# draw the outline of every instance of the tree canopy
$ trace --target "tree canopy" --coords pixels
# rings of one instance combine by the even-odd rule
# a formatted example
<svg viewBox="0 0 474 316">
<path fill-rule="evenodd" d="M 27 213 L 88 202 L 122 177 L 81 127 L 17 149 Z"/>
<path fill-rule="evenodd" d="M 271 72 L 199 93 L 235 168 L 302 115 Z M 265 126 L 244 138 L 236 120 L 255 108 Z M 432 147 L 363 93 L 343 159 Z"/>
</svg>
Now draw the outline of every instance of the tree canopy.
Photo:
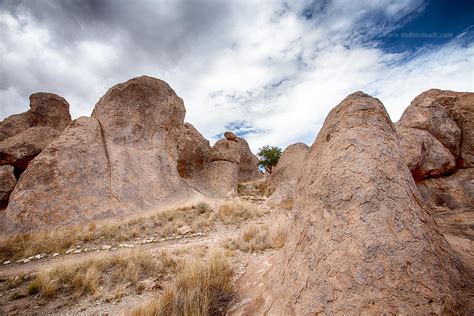
<svg viewBox="0 0 474 316">
<path fill-rule="evenodd" d="M 272 171 L 272 170 L 277 164 L 282 153 L 282 149 L 278 147 L 274 147 L 267 145 L 260 148 L 258 153 L 257 154 L 257 155 L 259 159 L 259 165 L 265 169 L 270 175 Z"/>
</svg>

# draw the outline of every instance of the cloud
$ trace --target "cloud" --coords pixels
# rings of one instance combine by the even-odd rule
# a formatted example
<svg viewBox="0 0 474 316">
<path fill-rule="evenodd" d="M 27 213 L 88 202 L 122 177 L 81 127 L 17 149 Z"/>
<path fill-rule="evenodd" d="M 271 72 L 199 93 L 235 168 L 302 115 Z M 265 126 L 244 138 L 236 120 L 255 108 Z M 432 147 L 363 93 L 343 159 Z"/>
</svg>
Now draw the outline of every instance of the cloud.
<svg viewBox="0 0 474 316">
<path fill-rule="evenodd" d="M 351 92 L 362 90 L 382 100 L 393 120 L 397 120 L 410 101 L 421 92 L 432 87 L 468 91 L 474 89 L 472 76 L 474 49 L 472 40 L 454 39 L 443 45 L 423 47 L 413 52 L 391 52 L 380 42 L 380 38 L 420 15 L 427 6 L 427 1 L 396 1 L 370 0 L 353 2 L 341 1 L 283 1 L 277 0 L 253 1 L 118 1 L 103 0 L 99 1 L 3 1 L 0 5 L 7 8 L 0 13 L 0 76 L 0 117 L 26 110 L 28 95 L 38 90 L 52 91 L 64 96 L 70 103 L 73 116 L 89 115 L 95 103 L 108 87 L 137 75 L 148 74 L 167 81 L 184 100 L 187 108 L 186 119 L 210 139 L 229 128 L 245 136 L 254 150 L 266 144 L 284 147 L 296 141 L 312 142 L 330 109 Z"/>
</svg>

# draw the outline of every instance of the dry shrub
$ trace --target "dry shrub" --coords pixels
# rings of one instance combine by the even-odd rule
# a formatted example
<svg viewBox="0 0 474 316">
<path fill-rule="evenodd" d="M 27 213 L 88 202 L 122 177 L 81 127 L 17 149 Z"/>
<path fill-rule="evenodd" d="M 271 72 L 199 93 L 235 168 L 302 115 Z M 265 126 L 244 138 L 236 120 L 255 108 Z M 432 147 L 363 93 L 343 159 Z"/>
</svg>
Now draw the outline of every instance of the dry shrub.
<svg viewBox="0 0 474 316">
<path fill-rule="evenodd" d="M 6 238 L 0 242 L 0 261 L 11 260 L 33 256 L 42 253 L 60 253 L 76 245 L 101 242 L 101 243 L 122 242 L 130 240 L 138 237 L 144 237 L 156 234 L 162 237 L 169 236 L 176 232 L 179 227 L 183 225 L 188 225 L 197 230 L 203 230 L 211 227 L 213 223 L 211 219 L 212 215 L 212 208 L 205 203 L 201 202 L 194 206 L 170 209 L 119 222 L 115 221 L 98 224 L 94 222 L 87 224 L 73 226 L 53 229 L 46 231 L 24 234 L 14 235 Z"/>
<path fill-rule="evenodd" d="M 235 224 L 241 222 L 241 221 L 251 219 L 263 215 L 263 211 L 251 203 L 237 200 L 226 202 L 220 205 L 218 212 L 219 217 L 224 224 Z"/>
<path fill-rule="evenodd" d="M 206 258 L 202 259 L 197 257 L 192 258 L 179 265 L 175 280 L 171 284 L 164 288 L 163 294 L 159 297 L 153 299 L 132 311 L 131 315 L 137 316 L 142 315 L 209 315 L 222 314 L 222 309 L 230 300 L 233 289 L 232 278 L 232 271 L 226 258 L 221 251 L 211 251 Z"/>
<path fill-rule="evenodd" d="M 232 250 L 236 250 L 238 249 L 247 252 L 263 251 L 267 249 L 279 249 L 283 247 L 287 239 L 289 230 L 289 219 L 285 216 L 282 215 L 271 223 L 260 225 L 253 223 L 247 225 L 244 229 L 241 235 L 237 238 L 227 240 L 222 243 L 224 247 Z"/>
<path fill-rule="evenodd" d="M 124 283 L 134 287 L 140 279 L 146 278 L 152 276 L 159 277 L 167 268 L 149 254 L 135 250 L 131 251 L 125 251 L 119 254 L 100 257 L 92 259 L 79 263 L 75 263 L 61 264 L 55 267 L 40 272 L 32 282 L 28 286 L 28 292 L 31 294 L 38 292 L 45 297 L 53 297 L 60 293 L 72 294 L 78 297 L 87 294 L 96 295 L 100 284 L 103 288 L 112 289 L 120 289 Z"/>
</svg>

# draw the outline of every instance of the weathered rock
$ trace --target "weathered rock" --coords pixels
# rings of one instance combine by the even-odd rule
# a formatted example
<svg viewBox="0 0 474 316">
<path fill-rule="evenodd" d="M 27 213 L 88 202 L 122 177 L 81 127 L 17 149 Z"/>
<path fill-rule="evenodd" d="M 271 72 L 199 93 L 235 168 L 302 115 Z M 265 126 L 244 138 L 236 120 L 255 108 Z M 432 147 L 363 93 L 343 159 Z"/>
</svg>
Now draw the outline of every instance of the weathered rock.
<svg viewBox="0 0 474 316">
<path fill-rule="evenodd" d="M 303 171 L 304 162 L 309 152 L 309 147 L 303 143 L 297 143 L 289 146 L 284 150 L 279 160 L 277 165 L 273 170 L 267 181 L 267 190 L 272 193 L 264 204 L 271 207 L 282 207 L 288 209 L 292 207 L 296 188 L 299 177 Z"/>
<path fill-rule="evenodd" d="M 0 166 L 0 209 L 2 209 L 6 207 L 8 203 L 8 201 L 10 194 L 13 190 L 17 181 L 14 174 L 14 168 L 11 166 Z"/>
<path fill-rule="evenodd" d="M 238 180 L 242 182 L 250 181 L 262 178 L 263 176 L 259 169 L 258 165 L 259 161 L 257 157 L 251 152 L 249 145 L 246 140 L 240 137 L 237 137 L 238 142 L 239 142 L 241 147 L 239 169 Z"/>
<path fill-rule="evenodd" d="M 16 186 L 6 210 L 6 226 L 10 229 L 37 229 L 47 226 L 75 223 L 103 217 L 109 217 L 148 210 L 183 199 L 194 193 L 177 172 L 177 141 L 179 129 L 183 125 L 184 111 L 183 102 L 165 82 L 149 77 L 138 77 L 113 87 L 100 99 L 94 110 L 92 118 L 81 118 L 75 121 L 39 155 L 32 161 Z"/>
<path fill-rule="evenodd" d="M 304 162 L 309 152 L 309 148 L 306 144 L 302 143 L 296 143 L 287 147 L 283 152 L 278 162 L 277 166 L 273 169 L 272 173 L 269 177 L 267 182 L 267 186 L 276 188 L 280 184 L 284 182 L 291 182 L 296 183 L 303 169 Z"/>
<path fill-rule="evenodd" d="M 110 178 L 111 194 L 123 204 L 125 209 L 133 209 L 142 210 L 156 207 L 157 203 L 176 198 L 189 192 L 189 188 L 179 175 L 177 171 L 178 154 L 177 149 L 177 141 L 180 129 L 183 124 L 185 109 L 182 99 L 178 97 L 166 82 L 150 77 L 142 76 L 114 86 L 96 104 L 92 117 L 98 120 L 102 129 L 110 170 Z"/>
<path fill-rule="evenodd" d="M 22 171 L 26 169 L 30 161 L 35 157 L 55 139 L 60 135 L 59 131 L 53 128 L 45 126 L 38 126 L 36 127 L 32 127 L 23 131 L 16 135 L 6 139 L 0 142 L 0 165 L 11 165 Z"/>
<path fill-rule="evenodd" d="M 189 123 L 184 123 L 180 130 L 178 141 L 178 159 L 177 166 L 179 175 L 186 179 L 193 179 L 198 174 L 204 170 L 209 161 L 209 154 L 211 147 L 208 140 L 207 140 Z"/>
<path fill-rule="evenodd" d="M 237 137 L 233 132 L 227 131 L 225 133 L 224 131 L 224 136 L 227 140 L 231 140 L 236 141 L 237 139 Z"/>
<path fill-rule="evenodd" d="M 468 296 L 473 294 L 473 274 L 462 263 L 437 229 L 433 219 L 421 203 L 414 181 L 401 155 L 395 130 L 382 104 L 365 94 L 359 92 L 351 95 L 330 112 L 308 156 L 303 173 L 298 183 L 291 234 L 284 248 L 272 258 L 249 268 L 238 284 L 238 302 L 230 314 L 240 313 L 278 315 L 340 314 L 417 314 L 468 313 L 473 308 Z"/>
<path fill-rule="evenodd" d="M 446 91 L 435 89 L 431 89 L 421 94 L 414 99 L 404 113 L 396 126 L 417 128 L 425 130 L 429 132 L 435 137 L 458 158 L 458 165 L 461 167 L 474 167 L 474 93 Z"/>
<path fill-rule="evenodd" d="M 197 176 L 194 185 L 199 191 L 207 195 L 215 197 L 222 197 L 235 196 L 237 192 L 241 147 L 240 141 L 233 141 L 225 139 L 221 139 L 215 143 L 210 152 L 209 157 L 210 161 L 206 169 Z"/>
<path fill-rule="evenodd" d="M 397 132 L 399 136 L 402 153 L 413 176 L 417 181 L 425 178 L 438 176 L 452 172 L 456 169 L 456 160 L 452 153 L 439 141 L 428 132 L 424 130 L 413 128 L 409 128 L 397 127 Z"/>
<path fill-rule="evenodd" d="M 94 118 L 81 117 L 71 123 L 61 136 L 54 141 L 33 160 L 22 175 L 11 196 L 8 207 L 5 211 L 7 230 L 25 230 L 42 228 L 49 225 L 68 224 L 113 214 L 116 204 L 111 203 L 110 186 L 110 171 L 99 122 Z"/>
<path fill-rule="evenodd" d="M 65 99 L 55 94 L 50 93 L 38 92 L 30 96 L 30 110 L 20 114 L 13 115 L 0 122 L 0 141 L 16 135 L 25 130 L 31 127 L 38 126 L 47 126 L 55 129 L 61 131 L 71 123 L 71 117 L 69 113 L 69 105 Z"/>
<path fill-rule="evenodd" d="M 445 208 L 449 208 L 453 210 L 460 209 L 472 209 L 474 212 L 474 168 L 458 169 L 456 172 L 449 176 L 426 179 L 417 183 L 418 188 L 424 201 L 430 208 L 435 209 L 439 207 Z"/>
</svg>

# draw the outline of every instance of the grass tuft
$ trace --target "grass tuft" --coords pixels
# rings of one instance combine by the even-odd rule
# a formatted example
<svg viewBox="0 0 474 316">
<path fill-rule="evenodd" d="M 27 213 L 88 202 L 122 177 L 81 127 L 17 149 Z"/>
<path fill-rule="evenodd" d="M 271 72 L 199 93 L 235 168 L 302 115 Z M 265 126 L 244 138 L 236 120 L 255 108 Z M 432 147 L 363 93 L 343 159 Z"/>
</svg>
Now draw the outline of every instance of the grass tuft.
<svg viewBox="0 0 474 316">
<path fill-rule="evenodd" d="M 237 200 L 226 202 L 220 205 L 218 212 L 218 216 L 224 224 L 236 224 L 242 221 L 254 218 L 263 215 L 263 211 L 259 208 L 248 202 L 241 201 Z"/>
</svg>

